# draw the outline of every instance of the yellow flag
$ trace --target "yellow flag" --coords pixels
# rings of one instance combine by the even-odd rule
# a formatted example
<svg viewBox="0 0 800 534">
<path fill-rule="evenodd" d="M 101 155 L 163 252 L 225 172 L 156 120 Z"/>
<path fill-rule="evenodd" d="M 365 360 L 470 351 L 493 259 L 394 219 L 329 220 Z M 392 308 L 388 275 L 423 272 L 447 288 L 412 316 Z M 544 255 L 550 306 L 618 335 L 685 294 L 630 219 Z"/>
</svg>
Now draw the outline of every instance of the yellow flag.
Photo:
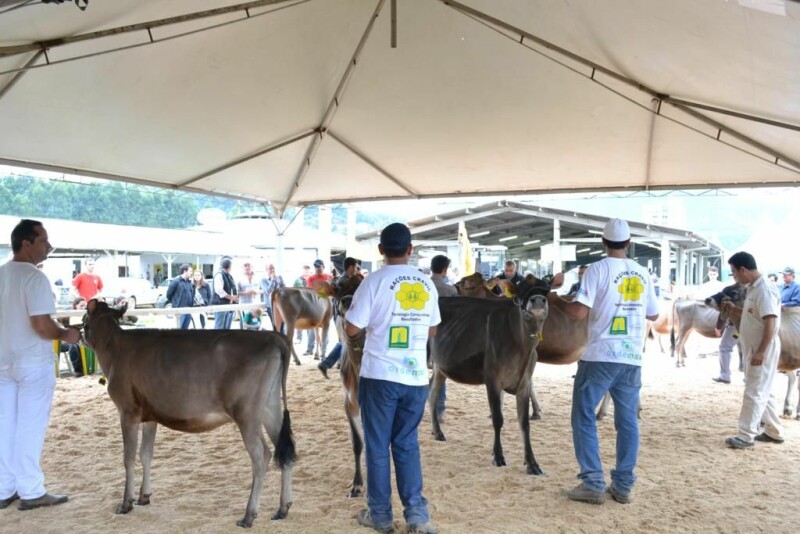
<svg viewBox="0 0 800 534">
<path fill-rule="evenodd" d="M 475 272 L 475 265 L 471 246 L 468 237 L 464 222 L 459 222 L 458 229 L 459 258 L 458 269 L 458 276 L 460 277 L 469 276 Z"/>
</svg>

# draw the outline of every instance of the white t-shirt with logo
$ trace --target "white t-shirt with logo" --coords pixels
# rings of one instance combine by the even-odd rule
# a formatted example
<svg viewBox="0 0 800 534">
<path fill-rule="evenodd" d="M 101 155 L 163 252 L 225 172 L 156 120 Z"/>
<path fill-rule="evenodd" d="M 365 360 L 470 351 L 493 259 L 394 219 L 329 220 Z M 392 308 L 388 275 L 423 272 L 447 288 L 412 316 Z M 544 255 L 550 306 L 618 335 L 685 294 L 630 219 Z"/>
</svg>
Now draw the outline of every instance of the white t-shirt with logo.
<svg viewBox="0 0 800 534">
<path fill-rule="evenodd" d="M 648 271 L 633 260 L 609 257 L 590 265 L 584 274 L 576 300 L 589 307 L 588 344 L 582 360 L 587 361 L 622 363 L 641 366 L 646 322 L 646 316 L 656 315 L 659 311 L 653 284 Z"/>
<path fill-rule="evenodd" d="M 764 317 L 772 316 L 776 317 L 775 329 L 779 331 L 781 323 L 781 293 L 776 285 L 766 280 L 766 277 L 762 275 L 752 283 L 746 294 L 740 326 L 740 332 L 741 342 L 745 350 L 745 354 L 750 355 L 759 347 L 764 331 Z M 768 352 L 776 350 L 780 352 L 780 338 L 776 334 L 768 348 Z"/>
<path fill-rule="evenodd" d="M 49 281 L 46 276 L 31 263 L 12 261 L 0 266 L 0 370 L 34 367 L 53 364 L 55 357 L 52 341 L 42 339 L 33 328 L 30 317 L 40 315 L 49 315 L 55 313 L 55 301 Z"/>
<path fill-rule="evenodd" d="M 426 348 L 430 326 L 439 325 L 441 320 L 438 305 L 438 293 L 431 279 L 413 267 L 406 265 L 387 265 L 364 279 L 355 293 L 346 320 L 353 325 L 366 330 L 366 339 L 360 373 L 361 377 L 384 380 L 415 386 L 428 385 L 428 376 Z"/>
</svg>

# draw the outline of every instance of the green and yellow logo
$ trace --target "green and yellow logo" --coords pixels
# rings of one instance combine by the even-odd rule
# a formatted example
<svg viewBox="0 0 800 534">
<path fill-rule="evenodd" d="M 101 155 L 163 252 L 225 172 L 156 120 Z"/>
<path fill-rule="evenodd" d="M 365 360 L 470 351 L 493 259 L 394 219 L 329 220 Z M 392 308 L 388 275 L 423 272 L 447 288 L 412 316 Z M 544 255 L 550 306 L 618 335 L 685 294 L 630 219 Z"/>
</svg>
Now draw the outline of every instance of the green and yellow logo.
<svg viewBox="0 0 800 534">
<path fill-rule="evenodd" d="M 429 295 L 422 283 L 418 282 L 414 283 L 402 282 L 399 290 L 396 294 L 396 298 L 400 303 L 401 309 L 406 310 L 414 309 L 415 310 L 422 310 L 429 299 Z"/>
<path fill-rule="evenodd" d="M 621 316 L 619 317 L 614 317 L 612 321 L 610 332 L 611 335 L 628 335 L 627 322 L 627 317 Z"/>
<path fill-rule="evenodd" d="M 409 327 L 405 326 L 391 326 L 389 332 L 389 348 L 409 348 Z"/>
<path fill-rule="evenodd" d="M 623 297 L 623 301 L 638 301 L 645 288 L 641 281 L 638 277 L 633 276 L 623 278 L 621 283 L 619 284 L 618 289 L 619 293 L 621 293 Z"/>
</svg>

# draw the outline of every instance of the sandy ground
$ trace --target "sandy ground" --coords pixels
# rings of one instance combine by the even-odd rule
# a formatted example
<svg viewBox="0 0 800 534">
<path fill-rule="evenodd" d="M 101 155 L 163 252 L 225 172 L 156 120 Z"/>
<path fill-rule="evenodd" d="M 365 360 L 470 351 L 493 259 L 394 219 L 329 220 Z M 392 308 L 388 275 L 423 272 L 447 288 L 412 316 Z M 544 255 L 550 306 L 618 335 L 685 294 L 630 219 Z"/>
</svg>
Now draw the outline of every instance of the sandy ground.
<svg viewBox="0 0 800 534">
<path fill-rule="evenodd" d="M 709 379 L 718 372 L 715 355 L 701 360 L 691 355 L 685 369 L 675 369 L 671 360 L 653 347 L 647 358 L 644 376 L 641 450 L 633 504 L 623 506 L 609 500 L 602 507 L 570 502 L 561 493 L 575 484 L 577 469 L 572 447 L 569 420 L 572 367 L 539 366 L 535 383 L 544 408 L 544 419 L 532 424 L 535 456 L 547 475 L 539 477 L 526 475 L 512 397 L 506 395 L 503 440 L 509 467 L 497 468 L 491 465 L 492 432 L 484 388 L 450 385 L 445 442 L 433 441 L 427 413 L 420 432 L 425 484 L 433 519 L 443 533 L 590 532 L 722 532 L 789 531 L 796 529 L 800 478 L 800 421 L 785 420 L 785 445 L 758 444 L 754 450 L 738 451 L 727 448 L 722 440 L 734 434 L 743 386 L 741 373 L 736 373 L 732 385 L 717 385 Z M 153 503 L 122 517 L 114 514 L 123 490 L 122 444 L 116 411 L 96 377 L 59 379 L 43 460 L 49 491 L 69 493 L 71 502 L 55 508 L 21 512 L 15 506 L 0 512 L 0 532 L 236 532 L 249 493 L 250 465 L 236 428 L 230 424 L 208 434 L 185 435 L 160 427 L 156 443 Z M 365 500 L 345 498 L 352 475 L 352 460 L 347 423 L 342 409 L 338 370 L 331 371 L 332 380 L 323 380 L 310 357 L 303 357 L 304 366 L 290 368 L 290 405 L 299 455 L 294 478 L 294 504 L 287 519 L 274 523 L 268 518 L 278 505 L 278 476 L 270 470 L 255 530 L 277 532 L 369 532 L 355 524 L 354 516 Z M 599 423 L 603 458 L 608 471 L 613 462 L 614 438 L 613 419 Z M 714 342 L 690 342 L 690 354 L 715 350 Z M 404 532 L 400 501 L 394 496 L 397 532 Z"/>
</svg>

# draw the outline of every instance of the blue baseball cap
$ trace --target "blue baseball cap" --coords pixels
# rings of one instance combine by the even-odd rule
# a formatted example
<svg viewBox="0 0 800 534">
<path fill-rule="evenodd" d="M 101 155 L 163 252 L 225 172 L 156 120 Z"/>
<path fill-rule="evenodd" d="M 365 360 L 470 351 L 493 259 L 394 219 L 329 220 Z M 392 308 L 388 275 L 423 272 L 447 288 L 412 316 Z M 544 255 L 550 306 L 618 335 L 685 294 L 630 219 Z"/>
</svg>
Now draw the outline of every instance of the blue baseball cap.
<svg viewBox="0 0 800 534">
<path fill-rule="evenodd" d="M 385 249 L 394 251 L 406 249 L 411 243 L 411 236 L 409 228 L 405 225 L 401 223 L 392 223 L 384 228 L 380 235 L 380 243 L 383 247 Z"/>
</svg>

